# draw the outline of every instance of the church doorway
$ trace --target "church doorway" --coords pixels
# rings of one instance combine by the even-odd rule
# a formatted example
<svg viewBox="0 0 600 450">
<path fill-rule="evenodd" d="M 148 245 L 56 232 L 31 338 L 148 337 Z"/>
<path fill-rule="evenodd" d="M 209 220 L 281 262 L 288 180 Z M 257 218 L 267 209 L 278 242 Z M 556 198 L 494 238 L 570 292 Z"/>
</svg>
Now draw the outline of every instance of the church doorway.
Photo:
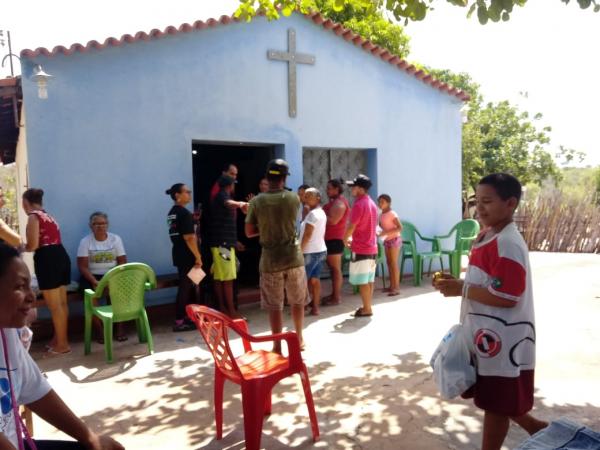
<svg viewBox="0 0 600 450">
<path fill-rule="evenodd" d="M 245 201 L 249 194 L 257 194 L 259 182 L 263 178 L 268 161 L 275 157 L 276 145 L 219 143 L 209 142 L 193 142 L 192 147 L 193 175 L 193 189 L 194 207 L 196 211 L 201 210 L 201 231 L 203 260 L 210 261 L 210 252 L 206 244 L 207 238 L 206 233 L 210 219 L 210 190 L 227 164 L 234 164 L 238 169 L 238 176 L 233 199 Z M 260 253 L 258 239 L 246 239 L 244 232 L 244 223 L 245 215 L 238 210 L 237 215 L 238 241 L 244 246 L 245 250 L 237 253 L 240 261 L 240 270 L 238 274 L 239 285 L 258 286 L 258 261 Z"/>
</svg>

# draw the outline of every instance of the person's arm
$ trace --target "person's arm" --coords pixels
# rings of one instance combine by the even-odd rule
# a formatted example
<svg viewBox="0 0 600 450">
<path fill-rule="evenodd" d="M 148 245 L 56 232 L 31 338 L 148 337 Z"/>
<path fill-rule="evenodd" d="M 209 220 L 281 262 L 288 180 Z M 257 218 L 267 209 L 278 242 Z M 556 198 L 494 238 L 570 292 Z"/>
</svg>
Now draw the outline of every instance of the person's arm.
<svg viewBox="0 0 600 450">
<path fill-rule="evenodd" d="M 245 231 L 246 237 L 251 238 L 253 238 L 259 236 L 259 231 L 257 227 L 254 223 L 250 223 L 246 222 L 245 225 Z"/>
<path fill-rule="evenodd" d="M 198 247 L 197 242 L 197 238 L 195 234 L 184 234 L 183 238 L 189 250 L 191 251 L 195 258 L 195 266 L 202 266 L 202 261 L 200 253 Z"/>
<path fill-rule="evenodd" d="M 36 250 L 39 246 L 39 220 L 35 214 L 31 214 L 28 216 L 28 220 L 26 228 L 26 236 L 27 242 L 25 245 L 25 251 L 32 252 Z"/>
<path fill-rule="evenodd" d="M 346 207 L 344 203 L 340 201 L 336 201 L 331 208 L 328 215 L 327 220 L 327 224 L 332 225 L 336 225 L 343 217 L 346 211 Z"/>
<path fill-rule="evenodd" d="M 442 274 L 442 278 L 433 281 L 433 285 L 435 289 L 439 290 L 441 294 L 445 297 L 451 297 L 462 296 L 464 281 L 460 279 L 455 278 L 448 274 Z"/>
<path fill-rule="evenodd" d="M 4 220 L 0 219 L 0 239 L 4 240 L 8 244 L 12 246 L 17 248 L 21 245 L 22 241 L 20 236 L 5 223 Z"/>
<path fill-rule="evenodd" d="M 16 450 L 14 446 L 11 443 L 5 436 L 3 433 L 0 433 L 0 450 Z"/>
<path fill-rule="evenodd" d="M 495 295 L 490 292 L 487 288 L 475 286 L 468 286 L 465 295 L 465 297 L 472 301 L 473 301 L 489 306 L 504 308 L 512 308 L 516 306 L 519 302 L 506 299 Z"/>
<path fill-rule="evenodd" d="M 118 266 L 119 265 L 125 264 L 127 263 L 127 259 L 126 255 L 121 255 L 123 256 L 117 256 L 116 261 Z"/>
<path fill-rule="evenodd" d="M 310 224 L 311 223 L 306 223 L 305 226 L 301 244 L 301 249 L 304 253 L 304 249 L 310 240 L 313 234 L 315 228 L 314 225 Z"/>
<path fill-rule="evenodd" d="M 121 236 L 114 235 L 116 236 L 116 240 L 115 247 L 117 252 L 116 261 L 117 265 L 120 265 L 128 263 L 127 262 L 126 252 L 121 238 L 119 237 Z"/>
<path fill-rule="evenodd" d="M 89 269 L 89 257 L 81 257 L 77 256 L 77 265 L 79 270 L 81 274 L 91 285 L 95 289 L 98 283 L 98 282 Z"/>
<path fill-rule="evenodd" d="M 123 446 L 111 438 L 105 435 L 97 435 L 80 419 L 72 411 L 52 389 L 44 396 L 40 399 L 27 405 L 36 414 L 47 422 L 76 440 L 89 450 L 124 450 Z"/>
<path fill-rule="evenodd" d="M 349 240 L 353 233 L 356 226 L 355 224 L 350 223 L 346 229 L 346 231 L 343 240 L 345 245 L 348 246 Z"/>
</svg>

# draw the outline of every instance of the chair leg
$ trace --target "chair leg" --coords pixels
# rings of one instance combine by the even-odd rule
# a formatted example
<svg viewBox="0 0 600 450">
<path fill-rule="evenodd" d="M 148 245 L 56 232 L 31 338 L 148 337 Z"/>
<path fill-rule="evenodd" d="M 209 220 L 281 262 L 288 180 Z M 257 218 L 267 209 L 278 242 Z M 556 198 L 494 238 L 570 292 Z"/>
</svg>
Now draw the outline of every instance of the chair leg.
<svg viewBox="0 0 600 450">
<path fill-rule="evenodd" d="M 428 275 L 429 276 L 431 275 L 431 271 L 433 258 L 429 258 Z"/>
<path fill-rule="evenodd" d="M 84 322 L 84 354 L 87 355 L 91 353 L 91 348 L 92 326 L 92 315 L 86 312 Z"/>
<path fill-rule="evenodd" d="M 149 352 L 151 355 L 154 351 L 153 339 L 148 318 L 145 308 L 141 314 L 141 318 L 137 320 L 141 321 L 141 329 L 144 336 L 144 341 L 147 342 Z"/>
<path fill-rule="evenodd" d="M 217 435 L 216 439 L 221 441 L 222 437 L 223 413 L 223 394 L 225 378 L 215 366 L 214 391 L 214 399 L 215 421 Z"/>
<path fill-rule="evenodd" d="M 102 318 L 103 325 L 105 354 L 107 362 L 113 362 L 113 321 L 109 318 Z"/>
<path fill-rule="evenodd" d="M 315 410 L 313 398 L 307 371 L 306 367 L 304 367 L 300 374 L 301 379 L 309 414 L 311 426 L 313 437 L 313 441 L 317 441 L 320 435 L 318 423 Z"/>
<path fill-rule="evenodd" d="M 244 427 L 246 450 L 259 450 L 261 439 L 264 414 L 265 397 L 266 392 L 256 383 L 242 383 L 242 401 L 244 420 Z"/>
<path fill-rule="evenodd" d="M 413 271 L 414 285 L 416 286 L 421 286 L 422 270 L 423 261 L 421 257 L 422 256 L 417 255 L 413 255 Z"/>
<path fill-rule="evenodd" d="M 404 263 L 405 259 L 403 255 L 401 256 L 400 271 L 400 282 L 402 282 L 403 276 Z M 401 250 L 402 252 L 402 249 Z"/>
<path fill-rule="evenodd" d="M 146 338 L 144 330 L 144 325 L 143 321 L 141 317 L 138 317 L 138 319 L 136 319 L 136 329 L 138 337 L 138 342 L 142 343 L 146 342 Z"/>
<path fill-rule="evenodd" d="M 460 277 L 461 265 L 461 257 L 460 253 L 456 252 L 454 252 L 450 257 L 452 260 L 452 274 L 455 278 L 459 278 Z"/>
<path fill-rule="evenodd" d="M 272 390 L 269 390 L 266 396 L 264 410 L 264 415 L 267 416 L 271 414 L 272 410 Z"/>
</svg>

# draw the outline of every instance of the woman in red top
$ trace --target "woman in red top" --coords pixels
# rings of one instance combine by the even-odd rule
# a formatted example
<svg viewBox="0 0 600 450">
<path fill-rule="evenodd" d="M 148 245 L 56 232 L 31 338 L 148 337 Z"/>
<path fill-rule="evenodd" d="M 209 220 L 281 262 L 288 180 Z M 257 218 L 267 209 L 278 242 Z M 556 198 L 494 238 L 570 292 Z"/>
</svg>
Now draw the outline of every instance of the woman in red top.
<svg viewBox="0 0 600 450">
<path fill-rule="evenodd" d="M 23 193 L 22 204 L 24 210 L 28 215 L 28 221 L 26 231 L 27 242 L 24 250 L 34 252 L 34 266 L 39 288 L 51 313 L 54 329 L 54 336 L 48 347 L 48 352 L 54 355 L 71 353 L 67 333 L 68 311 L 66 287 L 71 281 L 70 276 L 71 270 L 70 259 L 62 244 L 59 227 L 54 218 L 45 212 L 42 206 L 43 190 L 32 188 Z"/>
<path fill-rule="evenodd" d="M 344 246 L 343 240 L 346 229 L 347 221 L 350 209 L 349 204 L 343 195 L 343 180 L 339 179 L 331 179 L 327 185 L 327 194 L 329 198 L 329 202 L 322 207 L 327 216 L 327 221 L 325 235 L 325 241 L 327 248 L 327 257 L 326 262 L 330 269 L 332 281 L 332 294 L 323 298 L 321 304 L 324 305 L 333 305 L 341 303 L 341 291 L 343 282 L 343 278 L 341 269 Z"/>
</svg>

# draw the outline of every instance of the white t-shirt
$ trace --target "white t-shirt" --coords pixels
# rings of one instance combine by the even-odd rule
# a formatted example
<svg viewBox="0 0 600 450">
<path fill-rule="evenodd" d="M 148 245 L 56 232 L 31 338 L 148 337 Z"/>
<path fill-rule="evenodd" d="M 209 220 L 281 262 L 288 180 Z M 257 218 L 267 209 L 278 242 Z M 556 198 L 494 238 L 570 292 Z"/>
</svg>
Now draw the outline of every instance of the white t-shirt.
<svg viewBox="0 0 600 450">
<path fill-rule="evenodd" d="M 80 242 L 77 254 L 77 257 L 87 257 L 89 262 L 89 269 L 92 274 L 97 275 L 103 275 L 118 264 L 115 258 L 126 255 L 122 240 L 118 235 L 109 232 L 106 240 L 102 241 L 97 241 L 92 234 L 85 236 Z"/>
<path fill-rule="evenodd" d="M 301 223 L 300 232 L 300 242 L 302 242 L 306 224 L 311 224 L 314 228 L 310 239 L 303 250 L 303 253 L 307 254 L 312 253 L 319 253 L 327 250 L 324 239 L 327 220 L 326 214 L 321 207 L 317 207 L 309 212 Z"/>
<path fill-rule="evenodd" d="M 19 338 L 17 329 L 4 329 L 9 357 L 13 390 L 18 405 L 29 404 L 38 400 L 45 396 L 51 389 L 49 384 L 25 349 Z M 17 435 L 15 423 L 4 352 L 2 343 L 0 344 L 0 432 L 18 449 Z"/>
<path fill-rule="evenodd" d="M 514 307 L 507 308 L 487 306 L 463 297 L 461 308 L 461 318 L 471 337 L 470 344 L 471 350 L 476 356 L 478 374 L 487 376 L 518 377 L 521 370 L 532 370 L 535 366 L 535 344 L 536 338 L 531 273 L 527 246 L 515 224 L 511 223 L 499 233 L 489 236 L 482 242 L 473 245 L 465 280 L 465 292 L 469 285 L 487 288 L 494 295 L 515 303 Z"/>
</svg>

